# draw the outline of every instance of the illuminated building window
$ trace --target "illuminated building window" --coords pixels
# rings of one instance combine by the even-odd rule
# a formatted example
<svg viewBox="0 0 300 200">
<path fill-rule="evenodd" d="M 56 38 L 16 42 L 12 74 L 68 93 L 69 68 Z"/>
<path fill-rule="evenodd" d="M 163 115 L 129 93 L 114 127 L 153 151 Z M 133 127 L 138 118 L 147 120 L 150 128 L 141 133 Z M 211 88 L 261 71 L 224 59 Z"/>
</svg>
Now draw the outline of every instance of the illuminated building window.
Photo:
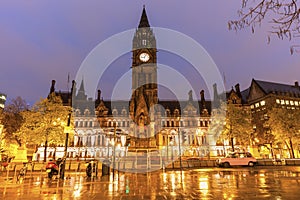
<svg viewBox="0 0 300 200">
<path fill-rule="evenodd" d="M 263 106 L 265 105 L 265 101 L 264 100 L 260 102 L 260 105 Z"/>
<path fill-rule="evenodd" d="M 287 100 L 285 101 L 286 105 L 289 105 L 289 101 Z"/>
<path fill-rule="evenodd" d="M 290 105 L 294 105 L 294 101 L 290 101 Z"/>
<path fill-rule="evenodd" d="M 284 105 L 285 103 L 285 101 L 283 100 L 281 100 L 281 105 Z"/>
<path fill-rule="evenodd" d="M 280 104 L 280 100 L 278 99 L 276 99 L 276 103 L 279 104 Z"/>
<path fill-rule="evenodd" d="M 250 109 L 254 109 L 254 105 L 249 106 L 252 108 Z"/>
<path fill-rule="evenodd" d="M 297 107 L 299 105 L 298 102 L 298 101 L 296 101 L 294 102 Z"/>
<path fill-rule="evenodd" d="M 256 108 L 259 107 L 259 103 L 255 103 L 255 106 Z"/>
</svg>

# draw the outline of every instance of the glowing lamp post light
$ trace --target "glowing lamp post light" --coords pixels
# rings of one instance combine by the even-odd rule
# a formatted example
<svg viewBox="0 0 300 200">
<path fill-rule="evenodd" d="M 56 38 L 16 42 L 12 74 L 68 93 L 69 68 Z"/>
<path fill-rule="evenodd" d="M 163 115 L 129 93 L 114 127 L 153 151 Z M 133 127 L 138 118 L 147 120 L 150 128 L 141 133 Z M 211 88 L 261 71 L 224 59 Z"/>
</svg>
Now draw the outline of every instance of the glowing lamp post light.
<svg viewBox="0 0 300 200">
<path fill-rule="evenodd" d="M 115 154 L 116 148 L 116 121 L 114 121 L 113 124 L 114 130 L 113 145 L 113 177 L 114 179 L 115 171 L 115 160 L 116 152 Z"/>
</svg>

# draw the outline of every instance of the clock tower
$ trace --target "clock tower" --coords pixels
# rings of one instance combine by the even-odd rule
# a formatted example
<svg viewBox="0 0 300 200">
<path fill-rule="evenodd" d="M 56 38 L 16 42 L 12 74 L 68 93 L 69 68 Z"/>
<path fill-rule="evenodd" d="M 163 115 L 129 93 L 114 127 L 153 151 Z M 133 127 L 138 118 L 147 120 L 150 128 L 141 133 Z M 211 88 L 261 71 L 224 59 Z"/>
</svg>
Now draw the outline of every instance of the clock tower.
<svg viewBox="0 0 300 200">
<path fill-rule="evenodd" d="M 135 123 L 134 129 L 135 137 L 140 138 L 148 138 L 154 136 L 154 113 L 151 113 L 153 106 L 158 103 L 157 76 L 157 57 L 156 40 L 153 31 L 150 27 L 145 8 L 144 6 L 142 13 L 141 19 L 137 29 L 134 35 L 132 43 L 132 96 L 130 102 L 130 117 Z"/>
</svg>

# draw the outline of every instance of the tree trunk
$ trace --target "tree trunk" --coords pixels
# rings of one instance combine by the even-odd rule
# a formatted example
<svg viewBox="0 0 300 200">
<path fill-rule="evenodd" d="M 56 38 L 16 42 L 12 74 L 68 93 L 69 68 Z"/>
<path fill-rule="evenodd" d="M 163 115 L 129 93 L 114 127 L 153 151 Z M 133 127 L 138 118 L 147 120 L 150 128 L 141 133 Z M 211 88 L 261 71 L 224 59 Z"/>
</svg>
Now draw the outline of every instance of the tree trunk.
<svg viewBox="0 0 300 200">
<path fill-rule="evenodd" d="M 290 155 L 291 158 L 294 158 L 294 152 L 292 148 L 292 143 L 290 138 L 288 143 L 285 139 L 286 146 L 288 147 L 288 148 Z"/>
<path fill-rule="evenodd" d="M 292 158 L 295 158 L 293 147 L 292 141 L 291 138 L 289 140 L 291 153 Z"/>
<path fill-rule="evenodd" d="M 231 142 L 232 151 L 234 152 L 235 151 L 234 146 L 234 138 L 232 137 L 230 138 Z"/>
<path fill-rule="evenodd" d="M 47 156 L 47 150 L 48 142 L 47 138 L 45 142 L 44 155 L 44 162 L 46 162 Z"/>
</svg>

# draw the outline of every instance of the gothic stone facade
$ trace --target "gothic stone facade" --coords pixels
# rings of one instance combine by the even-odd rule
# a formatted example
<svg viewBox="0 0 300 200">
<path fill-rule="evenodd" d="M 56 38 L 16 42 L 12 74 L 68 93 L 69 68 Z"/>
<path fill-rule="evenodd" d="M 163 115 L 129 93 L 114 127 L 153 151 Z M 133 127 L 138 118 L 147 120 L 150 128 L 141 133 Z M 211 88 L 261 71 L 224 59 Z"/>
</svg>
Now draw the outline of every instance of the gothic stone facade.
<svg viewBox="0 0 300 200">
<path fill-rule="evenodd" d="M 77 92 L 76 90 L 76 83 L 73 82 L 71 93 L 67 92 L 55 92 L 63 98 L 65 105 L 70 105 L 70 98 L 72 97 L 73 114 L 76 128 L 73 142 L 73 146 L 68 148 L 69 157 L 93 157 L 100 158 L 112 156 L 114 146 L 116 148 L 115 153 L 121 157 L 137 151 L 152 151 L 161 150 L 163 154 L 168 154 L 168 148 L 172 145 L 172 153 L 178 156 L 180 149 L 180 145 L 183 150 L 180 154 L 185 155 L 204 156 L 209 153 L 208 146 L 209 145 L 207 133 L 210 122 L 211 102 L 205 100 L 203 90 L 200 92 L 201 100 L 194 100 L 191 92 L 187 92 L 187 100 L 183 101 L 163 101 L 158 98 L 157 77 L 157 57 L 156 40 L 153 31 L 150 27 L 146 12 L 144 7 L 139 25 L 133 37 L 132 45 L 132 95 L 130 101 L 105 101 L 101 96 L 101 91 L 98 90 L 97 100 L 88 99 L 85 93 L 83 79 Z M 51 85 L 50 93 L 55 91 L 55 80 Z"/>
</svg>

